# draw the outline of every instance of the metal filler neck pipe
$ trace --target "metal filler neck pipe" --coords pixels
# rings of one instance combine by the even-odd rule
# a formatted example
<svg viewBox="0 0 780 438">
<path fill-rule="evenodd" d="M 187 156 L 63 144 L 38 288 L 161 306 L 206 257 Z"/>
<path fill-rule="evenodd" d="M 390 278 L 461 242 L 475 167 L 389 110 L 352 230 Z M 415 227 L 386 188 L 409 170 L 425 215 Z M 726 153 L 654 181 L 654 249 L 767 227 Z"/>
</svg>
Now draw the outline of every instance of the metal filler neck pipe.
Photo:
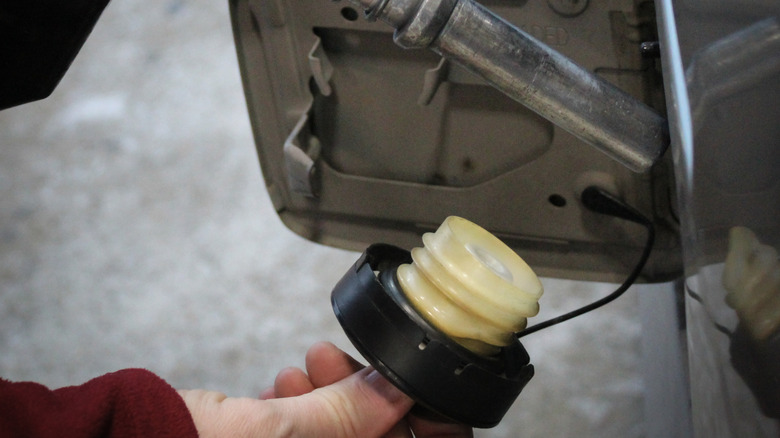
<svg viewBox="0 0 780 438">
<path fill-rule="evenodd" d="M 472 0 L 349 0 L 355 5 L 361 7 L 369 20 L 380 20 L 395 28 L 394 41 L 403 48 L 428 48 L 456 62 L 481 77 L 500 91 L 636 172 L 645 172 L 662 156 L 669 144 L 668 122 L 648 106 L 601 78 L 577 65 L 567 58 Z"/>
</svg>

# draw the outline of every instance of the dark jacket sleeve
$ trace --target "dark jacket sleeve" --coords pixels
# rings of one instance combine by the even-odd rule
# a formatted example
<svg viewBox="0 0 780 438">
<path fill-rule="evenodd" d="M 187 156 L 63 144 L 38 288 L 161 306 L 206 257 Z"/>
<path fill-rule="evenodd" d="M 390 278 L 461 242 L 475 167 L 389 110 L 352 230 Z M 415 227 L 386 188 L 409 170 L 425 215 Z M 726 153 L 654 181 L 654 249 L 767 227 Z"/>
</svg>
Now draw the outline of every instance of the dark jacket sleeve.
<svg viewBox="0 0 780 438">
<path fill-rule="evenodd" d="M 82 385 L 51 390 L 40 384 L 29 382 L 11 382 L 0 379 L 0 436 L 14 438 L 18 437 L 33 438 L 45 437 L 86 438 L 108 437 L 113 438 L 194 438 L 198 436 L 193 421 L 183 400 L 169 384 L 149 371 L 138 369 L 127 369 L 96 378 Z"/>
</svg>

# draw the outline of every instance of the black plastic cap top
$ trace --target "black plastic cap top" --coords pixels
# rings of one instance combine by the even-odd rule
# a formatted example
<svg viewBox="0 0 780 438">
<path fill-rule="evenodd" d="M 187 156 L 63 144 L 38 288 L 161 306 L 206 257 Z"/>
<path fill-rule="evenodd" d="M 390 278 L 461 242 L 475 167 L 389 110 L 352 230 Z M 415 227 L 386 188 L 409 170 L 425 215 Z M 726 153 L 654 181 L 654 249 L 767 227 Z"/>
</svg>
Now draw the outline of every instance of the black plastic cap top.
<svg viewBox="0 0 780 438">
<path fill-rule="evenodd" d="M 488 428 L 498 424 L 533 375 L 533 367 L 527 353 L 519 341 L 503 349 L 498 357 L 485 357 L 476 355 L 450 339 L 416 313 L 394 283 L 394 271 L 399 265 L 411 262 L 409 252 L 393 246 L 380 244 L 371 246 L 337 284 L 332 293 L 331 300 L 335 314 L 350 340 L 369 363 L 391 382 L 423 407 L 440 416 L 475 427 Z"/>
</svg>

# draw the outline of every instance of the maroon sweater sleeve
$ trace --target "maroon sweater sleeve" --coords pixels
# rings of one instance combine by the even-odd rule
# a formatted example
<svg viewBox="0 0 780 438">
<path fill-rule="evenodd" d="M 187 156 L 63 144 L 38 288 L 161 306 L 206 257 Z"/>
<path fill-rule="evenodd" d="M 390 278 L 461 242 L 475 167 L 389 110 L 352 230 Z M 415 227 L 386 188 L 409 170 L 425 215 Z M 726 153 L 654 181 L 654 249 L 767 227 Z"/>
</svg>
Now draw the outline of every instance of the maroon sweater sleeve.
<svg viewBox="0 0 780 438">
<path fill-rule="evenodd" d="M 194 438 L 198 436 L 192 419 L 182 398 L 169 384 L 149 371 L 138 369 L 127 369 L 96 378 L 82 385 L 51 390 L 37 383 L 27 382 L 14 383 L 0 379 L 0 437 L 46 438 L 53 437 L 76 438 L 96 438 L 100 437 L 121 438 Z"/>
</svg>

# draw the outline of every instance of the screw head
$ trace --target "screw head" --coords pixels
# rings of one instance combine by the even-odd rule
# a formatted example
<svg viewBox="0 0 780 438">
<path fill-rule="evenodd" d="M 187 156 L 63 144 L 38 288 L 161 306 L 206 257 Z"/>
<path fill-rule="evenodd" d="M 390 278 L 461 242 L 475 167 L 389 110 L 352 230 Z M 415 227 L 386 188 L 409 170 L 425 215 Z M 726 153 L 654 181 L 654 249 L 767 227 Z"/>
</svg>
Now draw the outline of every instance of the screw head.
<svg viewBox="0 0 780 438">
<path fill-rule="evenodd" d="M 547 2 L 549 7 L 558 14 L 565 17 L 574 17 L 580 14 L 587 9 L 590 0 L 548 0 Z"/>
</svg>

